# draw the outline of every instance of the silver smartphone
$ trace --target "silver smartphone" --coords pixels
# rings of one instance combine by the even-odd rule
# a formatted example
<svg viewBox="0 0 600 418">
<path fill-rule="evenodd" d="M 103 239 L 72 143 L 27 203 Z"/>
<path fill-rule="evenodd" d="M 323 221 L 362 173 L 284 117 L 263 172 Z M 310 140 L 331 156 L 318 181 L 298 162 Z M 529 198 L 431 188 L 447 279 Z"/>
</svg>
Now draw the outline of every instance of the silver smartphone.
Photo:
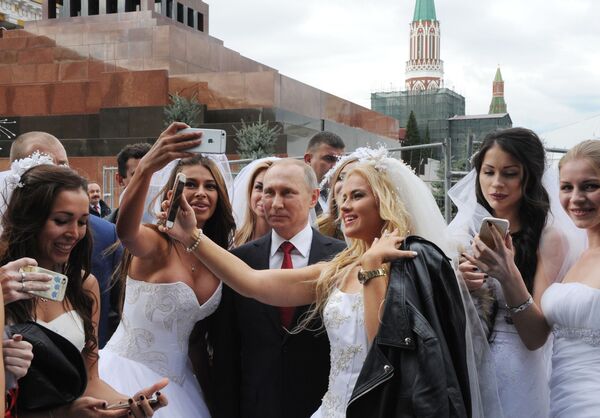
<svg viewBox="0 0 600 418">
<path fill-rule="evenodd" d="M 35 273 L 43 273 L 53 277 L 49 283 L 51 287 L 49 290 L 28 291 L 28 293 L 47 299 L 61 302 L 64 298 L 68 282 L 68 278 L 66 275 L 36 266 L 25 266 L 19 269 L 21 272 L 26 273 L 30 272 Z"/>
<path fill-rule="evenodd" d="M 171 197 L 171 202 L 167 216 L 166 225 L 167 228 L 173 228 L 180 205 L 181 197 L 185 186 L 186 180 L 186 175 L 180 172 L 176 175 L 175 181 L 173 185 Z"/>
<path fill-rule="evenodd" d="M 486 245 L 492 249 L 495 249 L 495 245 L 491 229 L 490 228 L 489 223 L 493 224 L 499 231 L 503 238 L 505 237 L 508 232 L 509 226 L 509 221 L 506 219 L 491 217 L 485 217 L 482 221 L 480 228 L 479 234 L 480 238 Z"/>
<path fill-rule="evenodd" d="M 202 140 L 201 144 L 185 150 L 188 152 L 207 154 L 223 154 L 226 150 L 226 133 L 224 130 L 214 129 L 192 128 L 184 128 L 186 129 L 179 130 L 178 133 L 202 132 L 201 140 Z"/>
</svg>

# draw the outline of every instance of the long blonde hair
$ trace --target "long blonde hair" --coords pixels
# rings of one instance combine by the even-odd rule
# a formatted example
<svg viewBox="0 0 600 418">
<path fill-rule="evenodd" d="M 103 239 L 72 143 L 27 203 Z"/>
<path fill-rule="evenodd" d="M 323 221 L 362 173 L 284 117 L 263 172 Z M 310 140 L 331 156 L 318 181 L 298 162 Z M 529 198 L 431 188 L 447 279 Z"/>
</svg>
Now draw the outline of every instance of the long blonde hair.
<svg viewBox="0 0 600 418">
<path fill-rule="evenodd" d="M 374 161 L 360 162 L 349 170 L 346 179 L 352 175 L 360 175 L 369 185 L 376 199 L 378 208 L 378 215 L 383 222 L 381 233 L 386 230 L 391 231 L 397 228 L 401 236 L 406 236 L 411 229 L 410 217 L 395 186 L 386 171 L 379 169 Z M 371 244 L 359 239 L 349 238 L 350 245 L 325 265 L 316 283 L 316 298 L 313 306 L 294 332 L 298 332 L 303 329 L 308 329 L 315 318 L 323 314 L 323 310 L 332 292 L 341 285 L 341 280 L 349 274 L 356 266 L 363 255 Z"/>
<path fill-rule="evenodd" d="M 328 211 L 327 213 L 322 213 L 317 219 L 317 229 L 324 235 L 340 239 L 343 239 L 343 235 L 340 230 L 340 224 L 339 209 L 335 200 L 334 189 L 336 184 L 340 179 L 341 173 L 345 167 L 358 161 L 358 157 L 353 157 L 347 159 L 336 167 L 329 182 Z"/>
<path fill-rule="evenodd" d="M 262 172 L 266 171 L 273 164 L 273 160 L 269 160 L 258 163 L 253 172 L 247 186 L 246 195 L 248 204 L 245 209 L 243 224 L 236 230 L 233 240 L 233 247 L 238 247 L 252 240 L 255 228 L 257 224 L 257 216 L 254 212 L 251 207 L 250 201 L 256 177 Z"/>
</svg>

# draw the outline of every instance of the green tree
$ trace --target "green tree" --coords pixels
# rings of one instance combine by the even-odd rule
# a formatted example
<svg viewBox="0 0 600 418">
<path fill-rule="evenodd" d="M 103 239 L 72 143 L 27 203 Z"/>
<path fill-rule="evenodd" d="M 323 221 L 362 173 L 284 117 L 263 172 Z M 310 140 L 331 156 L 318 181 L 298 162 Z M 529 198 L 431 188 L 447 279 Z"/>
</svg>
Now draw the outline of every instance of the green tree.
<svg viewBox="0 0 600 418">
<path fill-rule="evenodd" d="M 415 116 L 413 111 L 411 111 L 406 126 L 406 136 L 403 142 L 403 146 L 417 145 L 421 144 L 421 140 Z M 410 150 L 402 152 L 402 159 L 409 165 L 417 172 L 420 172 L 420 156 L 420 150 Z"/>
<path fill-rule="evenodd" d="M 238 152 L 242 159 L 256 159 L 272 155 L 274 151 L 276 140 L 281 131 L 278 126 L 270 127 L 268 121 L 263 122 L 260 114 L 259 121 L 252 124 L 246 124 L 242 118 L 241 122 L 242 126 L 240 129 L 233 128 L 236 134 L 235 140 L 238 145 Z"/>
<path fill-rule="evenodd" d="M 189 99 L 176 93 L 172 94 L 169 94 L 170 103 L 164 109 L 164 119 L 165 127 L 176 121 L 183 122 L 192 127 L 197 127 L 200 122 L 199 117 L 202 110 L 202 105 L 198 102 L 196 94 L 195 94 Z"/>
</svg>

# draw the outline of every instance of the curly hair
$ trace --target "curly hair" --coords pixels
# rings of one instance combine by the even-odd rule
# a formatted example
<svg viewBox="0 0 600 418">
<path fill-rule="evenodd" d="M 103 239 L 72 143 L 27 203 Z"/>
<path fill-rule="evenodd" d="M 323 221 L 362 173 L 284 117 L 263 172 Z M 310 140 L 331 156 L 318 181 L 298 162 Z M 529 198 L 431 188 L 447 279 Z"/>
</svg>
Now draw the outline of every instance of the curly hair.
<svg viewBox="0 0 600 418">
<path fill-rule="evenodd" d="M 527 288 L 531 292 L 533 292 L 533 283 L 538 261 L 537 253 L 541 235 L 546 223 L 550 206 L 548 194 L 542 183 L 542 179 L 546 165 L 545 151 L 542 142 L 535 132 L 524 128 L 510 128 L 492 132 L 485 137 L 478 153 L 474 156 L 473 163 L 476 173 L 476 194 L 478 203 L 482 205 L 494 216 L 494 212 L 485 198 L 480 185 L 480 175 L 485 156 L 488 150 L 497 145 L 503 151 L 509 154 L 519 162 L 523 171 L 523 177 L 521 185 L 522 195 L 518 211 L 521 229 L 512 235 L 515 252 L 515 263 L 522 275 Z"/>
<path fill-rule="evenodd" d="M 42 165 L 31 168 L 21 176 L 20 185 L 14 191 L 2 218 L 3 233 L 0 239 L 0 264 L 5 264 L 23 257 L 38 259 L 40 255 L 38 238 L 47 221 L 58 195 L 63 191 L 83 191 L 87 196 L 87 181 L 69 167 L 49 165 Z M 62 271 L 69 279 L 63 304 L 64 310 L 74 309 L 83 320 L 86 345 L 83 352 L 90 357 L 96 357 L 94 351 L 97 346 L 97 340 L 95 334 L 95 325 L 92 320 L 92 306 L 100 307 L 92 292 L 84 288 L 83 283 L 89 278 L 91 266 L 92 236 L 88 227 L 84 235 L 72 250 Z M 17 323 L 36 319 L 37 298 L 27 300 L 16 301 L 5 306 L 7 321 Z"/>
</svg>

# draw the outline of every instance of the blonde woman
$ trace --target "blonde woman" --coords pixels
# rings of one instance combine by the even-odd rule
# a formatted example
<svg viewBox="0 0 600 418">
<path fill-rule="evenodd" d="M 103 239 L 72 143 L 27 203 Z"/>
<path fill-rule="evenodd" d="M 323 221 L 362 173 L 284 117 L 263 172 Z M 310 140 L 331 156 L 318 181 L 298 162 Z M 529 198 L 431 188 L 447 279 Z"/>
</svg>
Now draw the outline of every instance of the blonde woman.
<svg viewBox="0 0 600 418">
<path fill-rule="evenodd" d="M 327 203 L 327 210 L 322 213 L 317 219 L 317 228 L 322 234 L 342 240 L 345 238 L 341 228 L 341 224 L 339 207 L 336 199 L 340 193 L 344 178 L 353 165 L 358 162 L 358 157 L 350 155 L 341 158 L 338 162 L 325 176 L 321 184 L 330 184 L 330 190 Z"/>
<path fill-rule="evenodd" d="M 233 241 L 233 246 L 238 247 L 248 242 L 256 239 L 268 233 L 271 229 L 266 219 L 262 202 L 263 180 L 265 172 L 277 158 L 272 157 L 257 160 L 242 169 L 234 181 L 234 190 L 236 190 L 232 203 L 236 224 L 240 225 L 237 229 Z"/>
<path fill-rule="evenodd" d="M 328 391 L 323 398 L 322 404 L 312 417 L 395 416 L 409 410 L 417 416 L 463 416 L 467 414 L 469 394 L 464 369 L 464 353 L 459 353 L 465 330 L 460 294 L 452 269 L 442 251 L 431 242 L 412 236 L 402 245 L 403 238 L 411 231 L 424 235 L 444 246 L 443 233 L 444 222 L 427 187 L 401 162 L 387 157 L 385 151 L 381 150 L 365 157 L 348 172 L 340 193 L 342 219 L 349 246 L 331 261 L 293 270 L 254 270 L 210 241 L 195 226 L 191 207 L 184 201 L 175 228 L 165 231 L 192 251 L 205 265 L 242 295 L 276 306 L 295 306 L 315 303 L 313 315 L 322 314 L 331 346 L 331 366 Z M 393 300 L 401 294 L 415 303 L 436 310 L 431 301 L 436 300 L 444 310 L 444 315 L 421 312 L 408 320 L 408 304 Z M 426 328 L 436 337 L 428 342 L 437 345 L 437 341 L 453 341 L 431 352 L 419 331 Z M 399 344 L 413 349 L 418 340 L 419 349 L 412 352 L 415 357 L 400 359 Z M 405 367 L 412 376 L 394 372 L 394 367 Z M 430 293 L 430 300 L 421 300 L 417 295 L 421 292 Z M 422 387 L 417 383 L 426 381 L 436 388 Z M 394 265 L 390 275 L 390 261 L 402 259 Z M 457 349 L 454 358 L 448 351 Z M 165 200 L 163 210 L 169 205 Z"/>
</svg>

